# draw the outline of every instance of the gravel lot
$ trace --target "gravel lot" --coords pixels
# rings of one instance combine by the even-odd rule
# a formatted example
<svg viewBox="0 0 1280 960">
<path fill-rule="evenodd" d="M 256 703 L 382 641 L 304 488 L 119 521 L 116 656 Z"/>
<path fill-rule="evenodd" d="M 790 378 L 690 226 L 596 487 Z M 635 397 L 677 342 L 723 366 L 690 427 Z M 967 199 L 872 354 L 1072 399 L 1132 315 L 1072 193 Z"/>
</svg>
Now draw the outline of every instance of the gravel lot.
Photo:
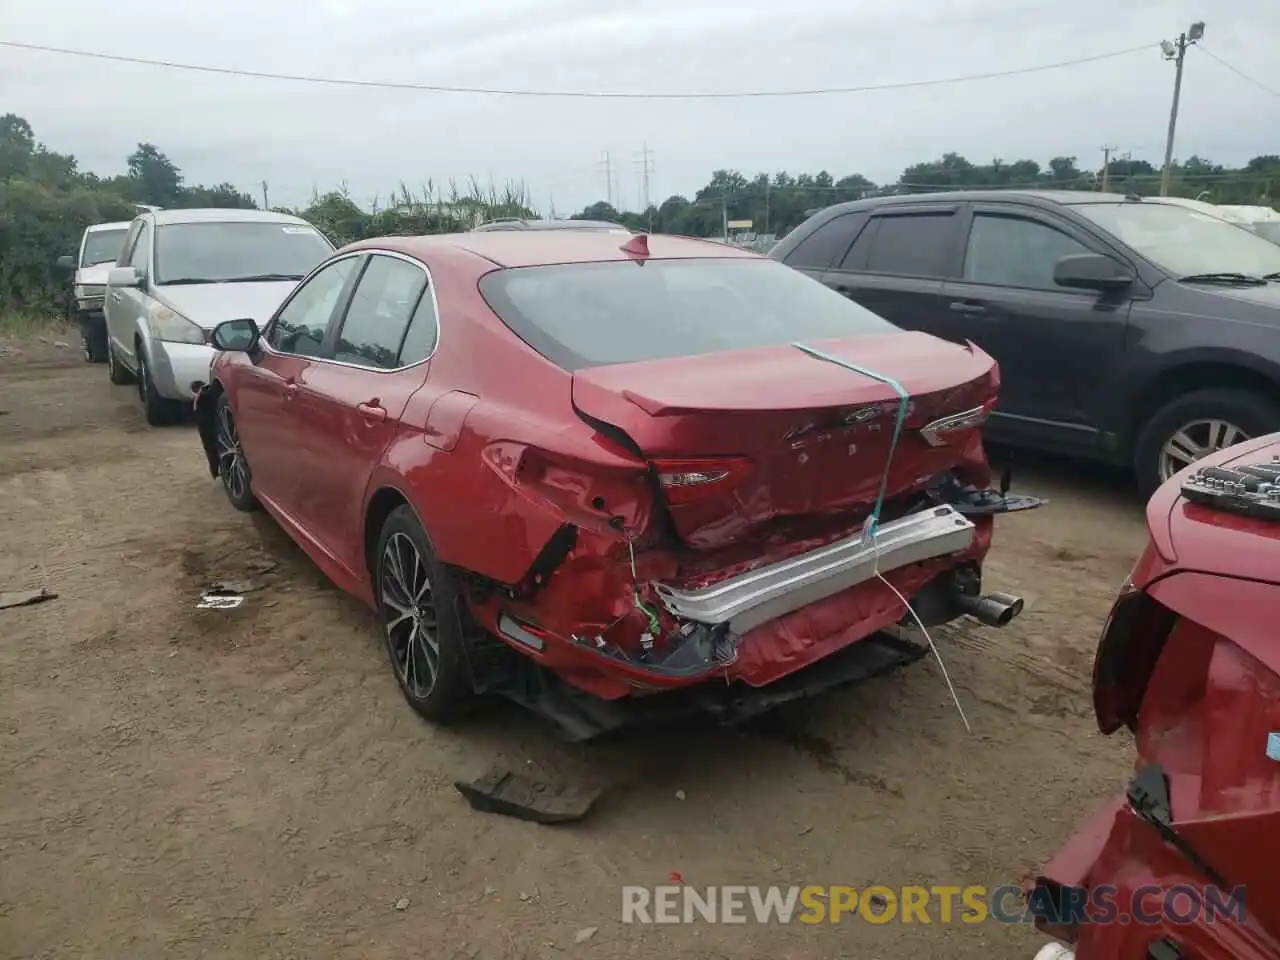
<svg viewBox="0 0 1280 960">
<path fill-rule="evenodd" d="M 424 725 L 401 700 L 370 615 L 331 586 L 268 519 L 235 513 L 205 470 L 194 428 L 147 429 L 132 388 L 109 386 L 103 366 L 84 365 L 74 346 L 0 340 L 0 590 L 50 587 L 58 600 L 0 612 L 0 957 L 547 958 L 1030 958 L 1040 939 L 1023 926 L 912 924 L 630 926 L 619 922 L 622 884 L 666 884 L 674 871 L 690 884 L 992 884 L 1017 881 L 1055 850 L 1093 803 L 1122 786 L 1130 763 L 1128 740 L 1097 735 L 1087 694 L 1094 643 L 1113 596 L 1145 539 L 1141 508 L 1123 478 L 1057 461 L 1022 464 L 1014 489 L 1052 498 L 1044 509 L 1000 520 L 986 578 L 991 588 L 1024 594 L 1029 609 L 1004 632 L 960 624 L 938 639 L 974 731 L 967 735 L 932 660 L 821 700 L 758 731 L 639 734 L 606 744 L 565 746 L 518 709 L 498 706 L 451 730 Z M 536 775 L 577 778 L 608 787 L 598 809 L 583 823 L 553 829 L 473 812 L 451 786 L 498 760 Z M 266 582 L 235 611 L 195 609 L 201 590 L 213 581 L 249 577 Z"/>
</svg>

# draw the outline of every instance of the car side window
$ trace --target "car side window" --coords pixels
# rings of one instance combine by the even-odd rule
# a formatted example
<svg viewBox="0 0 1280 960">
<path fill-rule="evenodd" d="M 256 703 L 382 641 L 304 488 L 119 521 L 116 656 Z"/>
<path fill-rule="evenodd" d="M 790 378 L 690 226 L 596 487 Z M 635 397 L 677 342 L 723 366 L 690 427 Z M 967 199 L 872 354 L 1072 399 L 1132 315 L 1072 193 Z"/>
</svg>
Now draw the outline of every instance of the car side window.
<svg viewBox="0 0 1280 960">
<path fill-rule="evenodd" d="M 145 274 L 150 260 L 151 240 L 149 224 L 142 222 L 135 244 L 130 257 L 129 265 L 133 266 L 140 274 Z"/>
<path fill-rule="evenodd" d="M 868 221 L 846 253 L 837 269 L 848 271 L 865 271 L 870 251 L 883 218 L 875 218 Z"/>
<path fill-rule="evenodd" d="M 333 359 L 352 364 L 383 369 L 393 369 L 400 365 L 401 346 L 411 319 L 426 288 L 427 278 L 425 269 L 402 259 L 383 255 L 374 255 L 358 281 L 335 345 Z"/>
<path fill-rule="evenodd" d="M 865 214 L 856 212 L 840 215 L 822 225 L 798 244 L 784 260 L 787 265 L 803 269 L 826 270 L 836 263 L 849 248 L 858 229 L 865 220 Z"/>
<path fill-rule="evenodd" d="M 1054 280 L 1054 269 L 1057 260 L 1064 256 L 1091 253 L 1088 248 L 1062 231 L 1043 223 L 1020 217 L 995 214 L 977 213 L 974 217 L 966 249 L 963 277 L 968 282 L 1029 289 L 1064 291 Z"/>
<path fill-rule="evenodd" d="M 937 278 L 945 276 L 954 218 L 950 212 L 892 214 L 878 217 L 865 268 L 870 273 Z"/>
<path fill-rule="evenodd" d="M 267 338 L 270 346 L 280 352 L 312 357 L 321 355 L 326 332 L 332 315 L 344 288 L 360 263 L 360 257 L 346 257 L 323 268 L 302 285 L 276 317 Z"/>
<path fill-rule="evenodd" d="M 398 366 L 407 366 L 420 362 L 430 356 L 434 350 L 439 337 L 439 325 L 436 302 L 430 290 L 425 290 L 419 300 L 400 349 Z"/>
<path fill-rule="evenodd" d="M 116 266 L 127 266 L 131 264 L 133 252 L 136 245 L 140 231 L 142 227 L 142 221 L 135 221 L 131 226 L 122 245 L 121 250 L 116 262 Z"/>
</svg>

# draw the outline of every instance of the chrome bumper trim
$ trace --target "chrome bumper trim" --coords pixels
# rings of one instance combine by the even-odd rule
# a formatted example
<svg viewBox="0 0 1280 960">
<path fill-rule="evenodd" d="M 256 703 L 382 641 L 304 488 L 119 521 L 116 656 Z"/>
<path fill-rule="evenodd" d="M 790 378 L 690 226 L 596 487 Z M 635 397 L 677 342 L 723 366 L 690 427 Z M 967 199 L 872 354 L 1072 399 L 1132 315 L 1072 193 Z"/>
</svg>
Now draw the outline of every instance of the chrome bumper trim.
<svg viewBox="0 0 1280 960">
<path fill-rule="evenodd" d="M 684 591 L 660 582 L 654 585 L 660 599 L 671 615 L 710 625 L 728 621 L 731 629 L 738 634 L 864 582 L 875 575 L 877 548 L 881 572 L 967 549 L 974 542 L 975 525 L 948 505 L 922 511 L 880 526 L 874 543 L 864 539 L 862 533 L 793 558 L 766 566 L 701 589 Z"/>
</svg>

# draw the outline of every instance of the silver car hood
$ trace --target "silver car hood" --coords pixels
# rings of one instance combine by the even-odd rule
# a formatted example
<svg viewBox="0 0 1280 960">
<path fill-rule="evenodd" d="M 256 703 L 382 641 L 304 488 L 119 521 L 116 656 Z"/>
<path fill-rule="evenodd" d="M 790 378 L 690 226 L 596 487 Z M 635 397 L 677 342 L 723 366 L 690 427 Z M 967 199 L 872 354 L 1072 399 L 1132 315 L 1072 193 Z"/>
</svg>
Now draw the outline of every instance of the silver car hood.
<svg viewBox="0 0 1280 960">
<path fill-rule="evenodd" d="M 75 282 L 81 285 L 106 285 L 109 272 L 116 266 L 113 261 L 80 268 L 77 272 Z"/>
<path fill-rule="evenodd" d="M 226 320 L 252 318 L 261 327 L 296 285 L 296 281 L 273 281 L 159 286 L 154 288 L 157 299 L 192 322 L 207 330 Z"/>
</svg>

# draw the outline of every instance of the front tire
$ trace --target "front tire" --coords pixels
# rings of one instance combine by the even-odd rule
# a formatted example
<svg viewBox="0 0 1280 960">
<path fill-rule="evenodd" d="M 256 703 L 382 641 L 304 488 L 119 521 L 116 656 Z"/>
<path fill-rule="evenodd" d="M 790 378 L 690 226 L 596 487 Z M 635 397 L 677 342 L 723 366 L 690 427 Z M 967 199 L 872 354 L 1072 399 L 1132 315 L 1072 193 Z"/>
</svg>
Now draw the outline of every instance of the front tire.
<svg viewBox="0 0 1280 960">
<path fill-rule="evenodd" d="M 181 404 L 161 396 L 155 386 L 144 349 L 139 342 L 136 349 L 138 361 L 138 375 L 137 380 L 139 396 L 144 408 L 145 417 L 148 424 L 157 427 L 173 424 L 182 418 Z"/>
<path fill-rule="evenodd" d="M 226 394 L 222 392 L 217 398 L 214 415 L 215 442 L 218 453 L 218 473 L 228 499 L 235 508 L 243 512 L 251 512 L 257 508 L 258 503 L 251 490 L 251 473 L 240 442 L 231 405 Z"/>
<path fill-rule="evenodd" d="M 456 716 L 474 696 L 465 663 L 465 633 L 460 618 L 466 615 L 464 601 L 453 573 L 438 560 L 426 534 L 412 509 L 406 505 L 394 509 L 385 522 L 378 540 L 375 586 L 386 649 L 401 692 L 414 710 L 428 721 L 444 722 Z"/>
<path fill-rule="evenodd" d="M 1212 388 L 1193 391 L 1173 399 L 1155 413 L 1140 430 L 1135 446 L 1134 469 L 1142 494 L 1148 498 L 1167 480 L 1181 469 L 1218 450 L 1280 429 L 1280 406 L 1264 395 L 1246 390 Z"/>
</svg>

